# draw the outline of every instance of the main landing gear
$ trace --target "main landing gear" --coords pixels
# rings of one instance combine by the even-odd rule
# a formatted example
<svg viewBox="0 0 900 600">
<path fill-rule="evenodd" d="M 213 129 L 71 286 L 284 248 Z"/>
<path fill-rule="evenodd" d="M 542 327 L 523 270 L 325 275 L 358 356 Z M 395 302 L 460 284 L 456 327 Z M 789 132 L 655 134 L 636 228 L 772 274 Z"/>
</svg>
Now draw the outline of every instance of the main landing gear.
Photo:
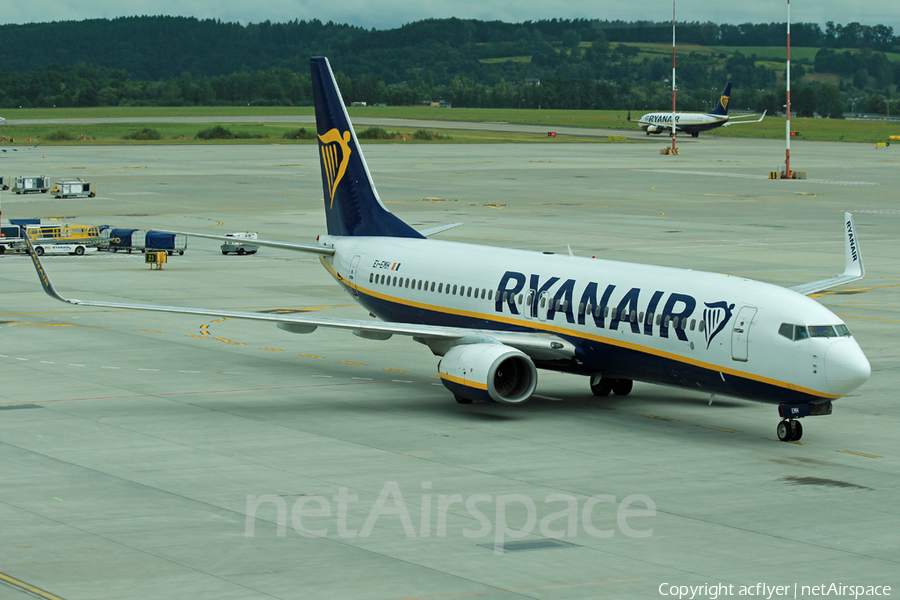
<svg viewBox="0 0 900 600">
<path fill-rule="evenodd" d="M 625 396 L 631 392 L 633 385 L 633 381 L 629 379 L 615 379 L 607 378 L 597 375 L 591 376 L 590 385 L 591 391 L 595 396 L 602 397 L 608 396 L 611 392 L 617 395 Z"/>
<path fill-rule="evenodd" d="M 798 441 L 802 438 L 803 430 L 801 423 L 797 420 L 789 419 L 784 419 L 778 424 L 776 432 L 779 440 L 785 442 Z"/>
</svg>

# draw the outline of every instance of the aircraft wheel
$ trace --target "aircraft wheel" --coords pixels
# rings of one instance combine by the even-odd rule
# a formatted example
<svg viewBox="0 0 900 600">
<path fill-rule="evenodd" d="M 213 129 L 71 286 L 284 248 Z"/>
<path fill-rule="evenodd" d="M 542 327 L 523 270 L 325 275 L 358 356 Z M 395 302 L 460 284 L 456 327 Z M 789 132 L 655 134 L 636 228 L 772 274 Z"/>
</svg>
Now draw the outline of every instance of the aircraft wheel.
<svg viewBox="0 0 900 600">
<path fill-rule="evenodd" d="M 615 395 L 619 395 L 623 396 L 627 395 L 632 391 L 633 385 L 633 381 L 629 379 L 618 379 L 613 381 L 612 386 L 612 390 Z"/>
<path fill-rule="evenodd" d="M 599 397 L 605 397 L 609 395 L 612 390 L 609 381 L 602 377 L 596 375 L 591 377 L 590 386 L 592 394 Z"/>
<path fill-rule="evenodd" d="M 776 431 L 779 440 L 786 442 L 793 441 L 793 429 L 790 422 L 786 420 L 782 420 L 778 425 Z"/>
<path fill-rule="evenodd" d="M 801 424 L 799 420 L 795 420 L 790 422 L 792 433 L 792 437 L 791 441 L 799 441 L 801 438 L 803 433 L 803 429 Z"/>
<path fill-rule="evenodd" d="M 36 247 L 35 248 L 35 252 L 37 255 L 38 256 L 43 256 L 44 254 L 44 250 L 42 246 L 38 246 Z"/>
<path fill-rule="evenodd" d="M 455 400 L 460 404 L 469 404 L 474 403 L 472 399 L 462 397 L 458 395 L 455 395 Z"/>
<path fill-rule="evenodd" d="M 84 254 L 86 249 L 82 246 L 77 246 L 74 250 L 74 254 L 79 256 Z"/>
</svg>

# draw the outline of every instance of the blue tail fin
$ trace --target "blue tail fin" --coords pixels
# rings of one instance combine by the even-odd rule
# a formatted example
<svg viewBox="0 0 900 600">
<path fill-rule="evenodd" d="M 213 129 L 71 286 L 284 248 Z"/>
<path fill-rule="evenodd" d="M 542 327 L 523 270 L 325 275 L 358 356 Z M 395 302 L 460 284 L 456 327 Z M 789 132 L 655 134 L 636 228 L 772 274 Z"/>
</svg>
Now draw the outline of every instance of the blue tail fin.
<svg viewBox="0 0 900 600">
<path fill-rule="evenodd" d="M 328 235 L 361 236 L 381 236 L 419 238 L 424 237 L 388 211 L 382 203 L 375 188 L 328 61 L 326 57 L 312 57 L 310 61 L 327 226 Z"/>
<path fill-rule="evenodd" d="M 721 97 L 715 108 L 707 114 L 725 116 L 728 112 L 728 107 L 732 85 L 730 81 L 726 85 Z"/>
</svg>

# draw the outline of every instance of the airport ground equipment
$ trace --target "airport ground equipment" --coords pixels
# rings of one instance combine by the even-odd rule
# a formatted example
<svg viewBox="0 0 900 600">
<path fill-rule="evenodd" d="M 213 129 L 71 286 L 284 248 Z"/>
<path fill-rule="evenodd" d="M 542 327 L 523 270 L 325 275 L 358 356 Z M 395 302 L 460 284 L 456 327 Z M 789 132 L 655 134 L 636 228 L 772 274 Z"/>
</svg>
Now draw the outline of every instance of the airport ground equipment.
<svg viewBox="0 0 900 600">
<path fill-rule="evenodd" d="M 187 239 L 185 235 L 166 233 L 151 230 L 146 233 L 145 240 L 145 252 L 156 251 L 166 251 L 170 256 L 176 253 L 183 256 L 187 246 Z"/>
<path fill-rule="evenodd" d="M 24 226 L 24 236 L 30 240 L 35 248 L 35 252 L 41 255 L 45 253 L 65 253 L 77 255 L 83 255 L 88 248 L 95 248 L 108 242 L 107 238 L 101 236 L 101 232 L 107 230 L 108 226 L 53 225 L 31 224 Z M 16 245 L 14 249 L 25 251 L 24 239 Z"/>
<path fill-rule="evenodd" d="M 223 255 L 231 253 L 235 253 L 239 255 L 254 254 L 258 251 L 259 245 L 248 244 L 242 240 L 257 240 L 257 232 L 237 232 L 226 234 L 226 237 L 235 238 L 234 242 L 229 241 L 222 244 L 220 248 Z"/>
<path fill-rule="evenodd" d="M 47 193 L 50 189 L 48 176 L 41 175 L 39 176 L 21 176 L 14 179 L 11 190 L 17 194 L 38 193 Z"/>
<path fill-rule="evenodd" d="M 52 190 L 53 195 L 57 198 L 82 197 L 88 197 L 92 198 L 96 196 L 94 184 L 79 178 L 61 180 L 54 183 Z"/>
<path fill-rule="evenodd" d="M 9 178 L 7 177 L 0 176 L 0 190 L 9 190 Z"/>
<path fill-rule="evenodd" d="M 18 249 L 20 244 L 24 242 L 23 235 L 22 226 L 18 225 L 2 225 L 0 228 L 0 254 L 3 254 L 8 251 L 14 251 Z"/>
<path fill-rule="evenodd" d="M 176 254 L 183 255 L 187 247 L 187 237 L 178 233 L 178 235 L 149 230 L 125 228 L 111 228 L 103 233 L 105 240 L 99 245 L 97 249 L 114 252 L 123 251 L 129 253 L 135 252 L 166 251 L 170 256 Z"/>
</svg>

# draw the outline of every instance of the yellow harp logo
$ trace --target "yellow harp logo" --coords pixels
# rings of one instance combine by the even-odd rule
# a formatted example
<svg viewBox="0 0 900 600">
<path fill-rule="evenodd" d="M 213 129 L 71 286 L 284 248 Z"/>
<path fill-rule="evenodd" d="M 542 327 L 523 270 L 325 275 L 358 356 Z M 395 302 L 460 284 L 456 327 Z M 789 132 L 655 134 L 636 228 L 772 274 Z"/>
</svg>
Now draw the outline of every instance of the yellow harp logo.
<svg viewBox="0 0 900 600">
<path fill-rule="evenodd" d="M 722 96 L 720 100 L 720 102 L 722 105 L 723 109 L 727 110 L 728 105 L 729 101 L 729 96 Z"/>
<path fill-rule="evenodd" d="M 350 132 L 346 131 L 342 134 L 336 129 L 332 129 L 325 134 L 319 136 L 321 160 L 324 167 L 331 198 L 329 208 L 333 208 L 334 197 L 336 190 L 346 171 L 348 165 L 351 152 L 349 145 L 350 137 Z"/>
</svg>

